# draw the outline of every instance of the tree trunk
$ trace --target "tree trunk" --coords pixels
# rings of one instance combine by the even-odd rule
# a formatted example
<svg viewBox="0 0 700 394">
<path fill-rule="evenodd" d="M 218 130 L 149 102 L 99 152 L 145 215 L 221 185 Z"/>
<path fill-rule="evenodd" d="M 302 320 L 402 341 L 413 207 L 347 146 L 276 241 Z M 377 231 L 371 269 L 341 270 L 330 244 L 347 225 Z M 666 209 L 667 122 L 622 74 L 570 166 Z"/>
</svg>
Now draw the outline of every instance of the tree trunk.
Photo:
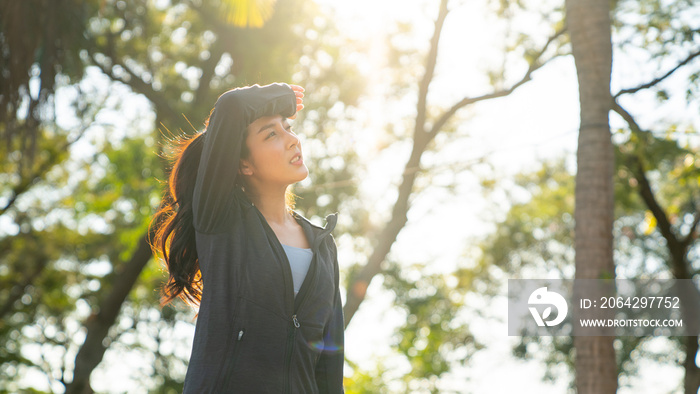
<svg viewBox="0 0 700 394">
<path fill-rule="evenodd" d="M 410 207 L 409 201 L 420 165 L 421 157 L 435 133 L 426 133 L 425 126 L 427 108 L 426 103 L 429 84 L 432 80 L 437 58 L 438 46 L 444 21 L 448 13 L 447 0 L 442 0 L 439 10 L 424 73 L 420 88 L 417 106 L 417 113 L 413 137 L 413 149 L 410 157 L 404 168 L 403 179 L 398 189 L 399 194 L 392 210 L 392 217 L 383 229 L 378 238 L 377 243 L 367 262 L 355 276 L 350 279 L 347 291 L 347 297 L 344 309 L 345 326 L 347 327 L 365 297 L 367 289 L 372 280 L 381 270 L 381 264 L 385 259 L 407 221 L 407 214 Z"/>
<path fill-rule="evenodd" d="M 109 294 L 99 305 L 99 312 L 88 317 L 85 326 L 87 328 L 86 339 L 76 355 L 73 380 L 66 388 L 66 394 L 86 394 L 94 392 L 90 385 L 90 375 L 101 361 L 107 348 L 104 341 L 107 337 L 110 328 L 114 325 L 119 314 L 123 303 L 152 255 L 151 248 L 147 241 L 148 233 L 141 240 L 130 260 L 124 265 L 119 273 L 114 276 L 115 280 Z"/>
<path fill-rule="evenodd" d="M 611 107 L 610 82 L 612 59 L 610 8 L 610 0 L 566 0 L 567 21 L 578 77 L 580 101 L 580 128 L 578 144 L 575 202 L 575 263 L 577 279 L 614 278 L 613 245 L 612 227 L 613 223 L 613 179 L 614 157 L 608 119 L 608 114 Z M 616 392 L 618 374 L 612 335 L 592 337 L 577 336 L 573 338 L 576 351 L 575 365 L 577 393 L 582 394 L 600 394 Z"/>
</svg>

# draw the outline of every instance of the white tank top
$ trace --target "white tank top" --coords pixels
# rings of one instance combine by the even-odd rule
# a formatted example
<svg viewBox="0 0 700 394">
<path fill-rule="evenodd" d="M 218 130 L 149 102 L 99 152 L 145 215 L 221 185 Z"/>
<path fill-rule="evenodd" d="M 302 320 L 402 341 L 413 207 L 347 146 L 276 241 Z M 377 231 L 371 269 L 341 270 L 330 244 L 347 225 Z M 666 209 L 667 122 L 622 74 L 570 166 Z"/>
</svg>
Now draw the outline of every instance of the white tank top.
<svg viewBox="0 0 700 394">
<path fill-rule="evenodd" d="M 294 295 L 297 295 L 308 272 L 313 255 L 312 250 L 285 245 L 283 243 L 283 247 L 289 261 L 292 274 L 294 291 Z"/>
</svg>

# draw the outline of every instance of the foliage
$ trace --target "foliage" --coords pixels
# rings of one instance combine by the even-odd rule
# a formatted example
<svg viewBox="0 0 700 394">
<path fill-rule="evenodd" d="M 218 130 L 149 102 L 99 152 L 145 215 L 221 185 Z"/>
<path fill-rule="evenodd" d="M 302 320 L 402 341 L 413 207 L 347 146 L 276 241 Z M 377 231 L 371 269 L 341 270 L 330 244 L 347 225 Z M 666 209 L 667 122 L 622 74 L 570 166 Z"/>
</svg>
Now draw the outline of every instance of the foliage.
<svg viewBox="0 0 700 394">
<path fill-rule="evenodd" d="M 24 165 L 31 166 L 42 133 L 40 125 L 45 122 L 51 122 L 55 117 L 51 100 L 61 80 L 76 81 L 82 78 L 84 67 L 78 56 L 78 49 L 84 46 L 85 42 L 83 31 L 89 17 L 97 8 L 97 1 L 74 2 L 70 0 L 60 1 L 35 0 L 21 1 L 3 0 L 0 4 L 0 63 L 3 71 L 0 75 L 0 135 L 9 148 L 13 141 L 20 144 L 12 149 L 25 156 Z"/>
<path fill-rule="evenodd" d="M 393 260 L 390 250 L 406 226 L 413 201 L 430 187 L 436 187 L 433 183 L 440 171 L 430 164 L 445 161 L 438 158 L 447 141 L 453 141 L 465 136 L 456 132 L 461 119 L 457 114 L 460 109 L 476 103 L 509 95 L 530 79 L 532 73 L 558 54 L 561 32 L 555 32 L 545 43 L 529 41 L 519 48 L 533 56 L 504 54 L 516 77 L 505 78 L 484 87 L 488 93 L 479 95 L 477 90 L 447 106 L 438 104 L 430 90 L 440 63 L 438 53 L 443 24 L 449 16 L 450 8 L 447 1 L 441 1 L 436 11 L 432 4 L 426 9 L 433 13 L 437 12 L 431 39 L 427 45 L 424 37 L 418 38 L 411 24 L 397 23 L 384 38 L 389 69 L 385 86 L 391 100 L 385 104 L 388 109 L 406 100 L 415 103 L 415 110 L 401 117 L 389 117 L 384 123 L 386 140 L 382 154 L 394 160 L 397 153 L 406 158 L 400 162 L 402 172 L 396 175 L 399 179 L 390 189 L 389 203 L 382 217 L 373 218 L 377 229 L 369 234 L 368 260 L 348 270 L 348 295 L 345 307 L 346 324 L 354 315 L 365 296 L 367 287 L 376 275 L 384 279 L 383 286 L 395 295 L 395 308 L 406 313 L 407 319 L 397 330 L 396 348 L 411 370 L 386 390 L 400 392 L 436 392 L 440 390 L 440 379 L 455 367 L 466 364 L 470 355 L 482 347 L 472 336 L 467 325 L 454 318 L 463 310 L 461 293 L 469 290 L 452 274 L 434 274 L 435 267 L 431 264 L 408 267 L 408 262 Z M 465 172 L 469 169 L 456 159 L 446 165 L 462 168 Z M 358 378 L 374 378 L 373 373 Z M 410 277 L 404 276 L 408 270 L 412 273 Z M 487 81 L 489 76 L 485 75 L 481 78 Z M 460 6 L 453 2 L 455 9 Z"/>
<path fill-rule="evenodd" d="M 497 230 L 484 241 L 482 258 L 474 271 L 478 273 L 477 280 L 495 281 L 500 276 L 492 271 L 492 267 L 497 267 L 499 272 L 508 272 L 510 278 L 548 276 L 572 279 L 573 253 L 573 225 L 572 221 L 574 176 L 566 169 L 565 160 L 551 163 L 544 163 L 539 171 L 518 175 L 516 184 L 520 192 L 525 191 L 528 199 L 513 202 L 504 220 L 499 223 Z M 653 277 L 672 278 L 669 252 L 663 237 L 649 221 L 647 211 L 638 193 L 636 175 L 625 165 L 624 156 L 639 147 L 639 138 L 645 138 L 648 144 L 644 160 L 655 182 L 656 195 L 669 212 L 674 212 L 676 230 L 679 234 L 688 226 L 696 210 L 692 199 L 697 196 L 700 183 L 697 165 L 688 150 L 678 146 L 677 142 L 645 134 L 617 146 L 616 196 L 615 247 L 617 276 L 625 278 Z M 673 338 L 668 350 L 654 351 L 645 344 L 652 338 L 620 337 L 616 340 L 619 369 L 622 381 L 626 381 L 637 372 L 639 359 L 671 362 L 664 354 L 677 354 L 684 347 L 682 338 Z M 514 351 L 515 356 L 526 358 L 542 357 L 548 368 L 545 379 L 557 378 L 549 372 L 558 365 L 566 365 L 573 373 L 573 349 L 570 337 L 554 337 L 550 339 L 523 337 Z M 688 252 L 689 256 L 697 255 L 699 245 L 696 239 Z"/>
<path fill-rule="evenodd" d="M 64 58 L 55 58 L 49 75 L 41 68 L 23 83 L 28 86 L 40 79 L 57 77 L 58 87 L 50 92 L 49 108 L 62 108 L 61 119 L 41 118 L 36 161 L 23 166 L 24 133 L 9 135 L 8 143 L 1 145 L 0 195 L 2 230 L 0 234 L 0 312 L 0 391 L 27 391 L 43 387 L 59 392 L 72 384 L 76 356 L 84 339 L 100 319 L 114 289 L 124 284 L 123 270 L 133 260 L 161 194 L 168 167 L 158 156 L 171 136 L 193 128 L 180 113 L 202 125 L 217 96 L 226 89 L 255 82 L 291 81 L 302 53 L 310 59 L 304 64 L 313 68 L 321 52 L 329 53 L 333 62 L 308 80 L 343 94 L 334 98 L 339 105 L 351 105 L 363 87 L 352 77 L 353 66 L 334 59 L 341 55 L 327 42 L 336 34 L 327 19 L 311 4 L 294 0 L 276 2 L 275 12 L 264 27 L 253 30 L 232 26 L 220 18 L 219 1 L 109 1 L 94 3 L 63 3 L 65 16 L 81 13 L 85 18 L 61 26 L 79 31 L 79 39 L 65 39 L 78 68 L 70 73 Z M 144 266 L 123 305 L 100 345 L 107 350 L 104 363 L 93 373 L 95 389 L 108 390 L 108 371 L 114 367 L 115 357 L 134 359 L 130 379 L 139 381 L 139 387 L 160 392 L 180 391 L 190 349 L 181 344 L 190 342 L 193 312 L 181 307 L 158 308 L 159 290 L 164 275 L 155 260 Z M 320 180 L 332 183 L 339 177 L 347 179 L 343 166 L 352 166 L 352 153 L 339 149 L 333 153 L 347 157 L 341 166 L 320 166 Z M 323 29 L 323 40 L 303 48 L 299 37 Z M 29 52 L 25 71 L 41 63 L 40 52 Z M 333 203 L 311 214 L 320 215 L 337 210 L 341 200 L 333 195 Z M 44 381 L 28 381 L 31 372 L 45 377 Z M 310 188 L 304 195 L 314 201 L 319 195 Z M 355 192 L 351 182 L 338 196 Z M 320 130 L 313 119 L 307 121 L 311 129 Z M 147 103 L 134 112 L 134 102 Z M 318 104 L 314 114 L 327 111 Z M 0 128 L 11 126 L 4 120 Z M 9 39 L 5 29 L 1 38 Z"/>
<path fill-rule="evenodd" d="M 640 197 L 637 160 L 641 161 L 641 168 L 651 181 L 654 195 L 671 218 L 673 234 L 687 237 L 697 213 L 698 180 L 696 159 L 697 144 L 692 142 L 696 133 L 691 120 L 675 112 L 676 118 L 652 118 L 651 132 L 630 131 L 627 127 L 619 128 L 613 139 L 617 142 L 615 196 L 615 255 L 617 275 L 623 277 L 672 277 L 670 250 L 664 246 L 668 242 L 659 230 L 655 216 Z M 512 197 L 508 214 L 484 244 L 484 257 L 475 271 L 478 278 L 492 277 L 494 265 L 511 276 L 534 277 L 533 273 L 570 278 L 573 272 L 573 250 L 565 246 L 573 244 L 572 201 L 566 203 L 556 196 L 573 196 L 573 178 L 562 163 L 545 164 L 539 172 L 519 177 L 516 197 L 526 192 L 527 200 Z M 658 101 L 649 105 L 660 107 L 676 98 L 676 107 L 684 93 L 685 106 L 691 108 L 697 105 L 697 71 L 691 62 L 697 54 L 698 32 L 691 16 L 697 13 L 697 6 L 687 0 L 662 3 L 654 1 L 619 1 L 615 3 L 614 22 L 615 60 L 627 63 L 633 53 L 644 75 L 654 75 L 641 83 L 637 74 L 630 78 L 628 62 L 625 73 L 613 74 L 624 84 L 632 86 L 615 94 L 621 102 L 629 102 L 625 95 L 640 92 L 634 97 L 638 106 L 645 90 L 655 91 Z M 676 363 L 686 343 L 676 337 L 662 352 L 650 350 L 649 338 L 618 338 L 615 343 L 621 380 L 625 384 L 636 372 L 640 358 L 666 363 Z M 549 367 L 545 378 L 554 378 L 550 372 L 555 365 L 563 363 L 573 372 L 573 358 L 571 338 L 555 337 L 550 340 L 524 337 L 514 351 L 517 356 L 529 358 L 541 355 Z M 697 236 L 685 255 L 688 262 L 695 262 L 698 251 Z M 673 85 L 672 79 L 688 87 L 684 92 L 670 90 Z M 514 6 L 513 2 L 502 2 L 502 10 Z M 695 263 L 691 268 L 691 275 L 698 272 Z M 557 179 L 550 175 L 552 171 L 559 174 Z"/>
<path fill-rule="evenodd" d="M 371 171 L 363 166 L 352 131 L 366 126 L 353 110 L 363 96 L 368 78 L 353 64 L 353 54 L 361 52 L 312 1 L 278 0 L 268 21 L 257 30 L 230 25 L 225 0 L 183 0 L 25 1 L 0 0 L 0 53 L 7 71 L 0 75 L 0 136 L 0 232 L 0 392 L 62 391 L 73 379 L 76 357 L 90 325 L 99 319 L 112 290 L 123 281 L 123 270 L 136 253 L 160 196 L 168 165 L 158 157 L 171 137 L 201 128 L 217 96 L 230 87 L 287 80 L 306 86 L 305 108 L 293 126 L 303 137 L 312 177 L 296 187 L 298 210 L 317 221 L 329 213 L 341 211 L 338 242 L 352 249 L 351 266 L 343 274 L 349 280 L 355 278 L 375 246 L 381 221 L 389 214 L 363 200 L 358 181 Z M 440 391 L 440 379 L 481 348 L 464 320 L 465 298 L 485 274 L 500 271 L 527 277 L 528 271 L 545 263 L 545 272 L 571 277 L 573 180 L 562 161 L 516 180 L 531 200 L 517 202 L 486 246 L 481 266 L 437 275 L 427 263 L 405 268 L 398 260 L 382 267 L 383 286 L 395 295 L 395 306 L 407 319 L 397 329 L 390 345 L 411 370 L 392 383 L 396 371 L 384 364 L 369 372 L 347 359 L 352 375 L 346 378 L 346 392 Z M 94 390 L 108 390 L 117 364 L 130 364 L 128 380 L 152 392 L 178 392 L 185 374 L 194 313 L 183 306 L 157 308 L 163 274 L 157 262 L 147 262 L 100 345 L 107 349 L 102 363 L 93 373 Z M 697 190 L 697 161 L 690 146 L 680 147 L 664 139 L 621 132 L 620 153 L 639 152 L 679 233 L 687 228 L 692 206 L 689 199 Z M 652 254 L 661 262 L 666 256 L 651 219 L 634 193 L 631 171 L 620 157 L 617 186 L 617 251 L 628 257 L 629 269 L 662 274 L 664 267 L 641 266 Z M 426 69 L 427 42 L 406 23 L 399 23 L 387 37 L 387 74 L 386 100 L 395 103 L 415 102 L 417 82 Z M 562 54 L 567 43 L 559 38 L 540 60 L 541 37 L 514 29 L 506 35 L 502 70 L 483 73 L 496 89 L 507 88 L 520 69 Z M 464 119 L 456 115 L 444 122 L 441 135 L 428 145 L 410 200 L 426 188 L 436 187 L 431 163 L 448 143 L 465 136 L 458 131 Z M 414 119 L 410 115 L 401 119 L 387 119 L 384 152 L 408 156 Z M 636 28 L 657 29 L 658 44 L 696 41 L 697 32 L 659 18 L 649 24 L 639 23 Z M 527 357 L 536 349 L 556 349 L 547 353 L 551 363 L 571 363 L 571 341 L 538 344 L 525 338 L 516 353 Z M 621 341 L 620 366 L 631 375 L 639 358 L 664 357 L 633 341 Z M 426 127 L 438 123 L 445 109 L 431 103 L 426 106 Z M 538 18 L 557 27 L 561 22 L 561 9 L 556 6 Z M 672 2 L 675 10 L 686 9 L 687 2 Z M 682 125 L 666 129 L 675 137 Z M 142 111 L 130 116 L 135 101 Z M 655 16 L 671 15 L 656 7 Z M 672 51 L 660 49 L 655 60 Z M 641 1 L 638 6 L 653 7 L 653 2 Z M 693 72 L 687 79 L 697 85 Z"/>
<path fill-rule="evenodd" d="M 406 357 L 411 367 L 411 372 L 403 377 L 408 391 L 415 392 L 420 390 L 435 393 L 439 392 L 438 382 L 440 377 L 451 370 L 456 365 L 464 366 L 474 353 L 484 347 L 471 334 L 460 313 L 465 307 L 464 298 L 467 288 L 459 287 L 459 282 L 453 274 L 424 274 L 426 266 L 400 267 L 394 264 L 384 272 L 384 286 L 395 293 L 395 304 L 406 312 L 406 323 L 397 329 L 395 339 L 395 346 L 398 352 Z"/>
</svg>

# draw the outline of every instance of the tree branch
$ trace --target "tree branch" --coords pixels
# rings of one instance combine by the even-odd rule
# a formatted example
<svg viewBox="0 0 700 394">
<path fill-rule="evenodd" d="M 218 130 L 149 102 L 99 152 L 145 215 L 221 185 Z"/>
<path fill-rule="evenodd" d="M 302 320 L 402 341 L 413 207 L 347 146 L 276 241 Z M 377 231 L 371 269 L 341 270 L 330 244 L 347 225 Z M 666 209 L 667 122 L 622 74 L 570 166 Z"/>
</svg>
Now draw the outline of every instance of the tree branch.
<svg viewBox="0 0 700 394">
<path fill-rule="evenodd" d="M 119 82 L 131 87 L 137 93 L 143 94 L 148 100 L 154 104 L 156 113 L 163 115 L 172 121 L 176 121 L 179 117 L 178 113 L 172 108 L 164 98 L 153 89 L 151 85 L 145 82 L 127 66 L 117 61 L 112 56 L 110 59 L 113 65 L 109 67 L 97 61 L 94 53 L 90 53 L 89 56 L 95 66 L 96 66 L 107 76 L 114 81 Z M 112 72 L 112 67 L 117 65 L 122 67 L 130 77 L 130 81 L 117 76 Z"/>
<path fill-rule="evenodd" d="M 435 29 L 431 43 L 424 76 L 421 83 L 419 95 L 414 133 L 413 150 L 404 170 L 402 182 L 398 189 L 398 196 L 393 208 L 391 218 L 380 233 L 375 247 L 367 262 L 354 277 L 350 279 L 344 311 L 345 323 L 346 328 L 365 297 L 366 291 L 371 281 L 381 270 L 381 266 L 401 230 L 407 222 L 407 213 L 409 209 L 409 199 L 420 163 L 420 159 L 429 141 L 425 133 L 426 101 L 428 87 L 434 73 L 440 34 L 447 11 L 447 0 L 441 0 L 440 9 L 435 24 Z"/>
<path fill-rule="evenodd" d="M 102 55 L 109 59 L 111 65 L 104 65 L 95 58 L 96 53 L 90 50 L 88 52 L 89 57 L 93 64 L 99 68 L 104 74 L 114 81 L 122 83 L 130 87 L 137 93 L 143 94 L 155 106 L 155 110 L 158 115 L 164 116 L 172 121 L 179 119 L 179 114 L 169 105 L 167 100 L 153 88 L 151 84 L 146 83 L 143 79 L 127 66 L 119 61 L 116 55 L 115 40 L 114 41 L 115 34 L 109 34 L 107 37 L 107 44 L 106 48 L 102 48 L 94 42 L 87 48 L 98 50 L 102 49 Z M 129 80 L 116 76 L 113 71 L 113 66 L 120 66 L 130 76 Z"/>
<path fill-rule="evenodd" d="M 433 139 L 451 117 L 460 109 L 466 106 L 482 101 L 503 97 L 509 95 L 519 87 L 529 81 L 533 72 L 542 67 L 547 62 L 540 62 L 540 60 L 550 45 L 558 38 L 566 32 L 566 27 L 555 32 L 547 41 L 541 50 L 537 54 L 529 66 L 528 70 L 522 78 L 508 89 L 504 89 L 491 93 L 475 97 L 467 97 L 455 104 L 441 115 L 435 123 L 429 133 L 429 140 Z"/>
<path fill-rule="evenodd" d="M 640 196 L 657 221 L 657 225 L 662 235 L 666 240 L 671 257 L 671 268 L 674 274 L 677 279 L 690 279 L 690 274 L 689 269 L 686 263 L 686 255 L 687 249 L 675 234 L 667 214 L 656 198 L 652 188 L 644 170 L 641 158 L 633 154 L 627 156 L 627 160 L 632 171 L 638 182 Z M 616 100 L 613 99 L 612 110 L 619 114 L 628 124 L 633 132 L 639 134 L 647 134 L 647 131 L 642 130 L 631 114 L 619 105 Z"/>
<path fill-rule="evenodd" d="M 46 159 L 33 173 L 26 177 L 22 177 L 19 183 L 13 188 L 11 196 L 5 206 L 0 209 L 0 216 L 4 214 L 13 206 L 20 195 L 26 192 L 34 185 L 41 180 L 44 176 L 54 165 L 58 164 L 57 159 L 59 156 L 56 152 L 65 152 L 69 147 L 80 139 L 91 125 L 84 125 L 78 134 L 74 139 L 67 141 Z"/>
<path fill-rule="evenodd" d="M 691 225 L 689 233 L 687 234 L 681 242 L 686 248 L 691 244 L 697 235 L 698 224 L 699 226 L 700 224 L 700 211 L 696 211 L 694 216 L 695 216 L 693 223 Z"/>
<path fill-rule="evenodd" d="M 113 286 L 106 298 L 102 301 L 97 309 L 97 313 L 90 315 L 84 324 L 87 330 L 86 337 L 75 358 L 75 365 L 72 382 L 66 386 L 66 394 L 80 394 L 88 392 L 92 392 L 89 381 L 90 374 L 103 358 L 106 348 L 103 342 L 107 336 L 110 328 L 114 325 L 120 312 L 122 305 L 135 284 L 143 269 L 152 256 L 152 252 L 148 240 L 151 236 L 147 233 L 141 238 L 137 247 L 130 260 L 123 265 L 121 270 L 114 278 Z"/>
<path fill-rule="evenodd" d="M 447 13 L 447 0 L 442 0 L 435 24 L 435 30 L 432 38 L 424 75 L 420 83 L 414 134 L 413 149 L 404 169 L 402 181 L 398 188 L 398 196 L 392 210 L 392 216 L 377 238 L 376 245 L 366 264 L 349 280 L 346 303 L 344 307 L 345 325 L 347 326 L 363 301 L 368 287 L 375 276 L 381 272 L 381 265 L 385 260 L 399 234 L 407 222 L 407 214 L 410 207 L 409 201 L 412 194 L 416 177 L 421 168 L 420 164 L 421 158 L 429 143 L 439 132 L 447 121 L 460 108 L 475 102 L 501 97 L 511 93 L 528 80 L 531 73 L 542 65 L 535 60 L 530 66 L 525 78 L 506 91 L 501 91 L 476 98 L 462 100 L 441 116 L 429 133 L 425 132 L 428 87 L 434 75 L 434 70 L 437 59 L 437 50 L 442 27 Z M 563 29 L 549 39 L 535 59 L 540 58 L 552 41 L 564 33 Z"/>
<path fill-rule="evenodd" d="M 434 76 L 434 71 L 436 67 L 439 43 L 440 38 L 445 19 L 448 13 L 447 4 L 447 0 L 442 0 L 440 6 L 437 18 L 435 22 L 435 27 L 433 37 L 431 38 L 430 47 L 426 62 L 424 74 L 419 86 L 417 109 L 414 132 L 414 144 L 423 142 L 424 136 L 427 107 L 427 95 L 429 90 L 429 86 Z"/>
<path fill-rule="evenodd" d="M 611 109 L 615 112 L 619 114 L 626 122 L 634 133 L 641 134 L 645 134 L 648 132 L 641 128 L 634 118 L 627 110 L 620 106 L 618 102 L 613 97 Z"/>
<path fill-rule="evenodd" d="M 673 231 L 671 223 L 665 211 L 658 202 L 648 179 L 646 176 L 641 159 L 635 155 L 631 155 L 627 158 L 638 181 L 639 187 L 639 193 L 647 206 L 657 220 L 657 226 L 662 234 L 669 244 L 669 250 L 680 245 L 680 243 Z"/>
<path fill-rule="evenodd" d="M 214 76 L 216 67 L 224 53 L 224 50 L 221 37 L 218 37 L 209 49 L 210 57 L 203 63 L 201 68 L 202 72 L 197 89 L 194 96 L 194 103 L 200 103 L 204 101 L 210 90 L 210 83 Z"/>
<path fill-rule="evenodd" d="M 635 93 L 641 90 L 649 88 L 661 82 L 670 76 L 676 71 L 700 55 L 700 50 L 692 53 L 685 59 L 664 75 L 649 82 L 638 86 L 634 88 L 625 89 L 621 90 L 612 97 L 615 99 L 624 94 L 628 94 Z"/>
</svg>

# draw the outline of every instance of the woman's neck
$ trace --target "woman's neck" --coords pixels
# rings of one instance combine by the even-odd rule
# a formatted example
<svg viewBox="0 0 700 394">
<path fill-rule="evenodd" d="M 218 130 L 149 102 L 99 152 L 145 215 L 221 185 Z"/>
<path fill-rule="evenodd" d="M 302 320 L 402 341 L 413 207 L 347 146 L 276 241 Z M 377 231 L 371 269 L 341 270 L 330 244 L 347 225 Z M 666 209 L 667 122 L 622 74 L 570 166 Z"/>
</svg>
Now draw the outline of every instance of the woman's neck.
<svg viewBox="0 0 700 394">
<path fill-rule="evenodd" d="M 269 224 L 283 225 L 291 218 L 286 203 L 286 188 L 281 191 L 269 191 L 249 190 L 248 196 L 251 201 L 263 215 Z"/>
</svg>

